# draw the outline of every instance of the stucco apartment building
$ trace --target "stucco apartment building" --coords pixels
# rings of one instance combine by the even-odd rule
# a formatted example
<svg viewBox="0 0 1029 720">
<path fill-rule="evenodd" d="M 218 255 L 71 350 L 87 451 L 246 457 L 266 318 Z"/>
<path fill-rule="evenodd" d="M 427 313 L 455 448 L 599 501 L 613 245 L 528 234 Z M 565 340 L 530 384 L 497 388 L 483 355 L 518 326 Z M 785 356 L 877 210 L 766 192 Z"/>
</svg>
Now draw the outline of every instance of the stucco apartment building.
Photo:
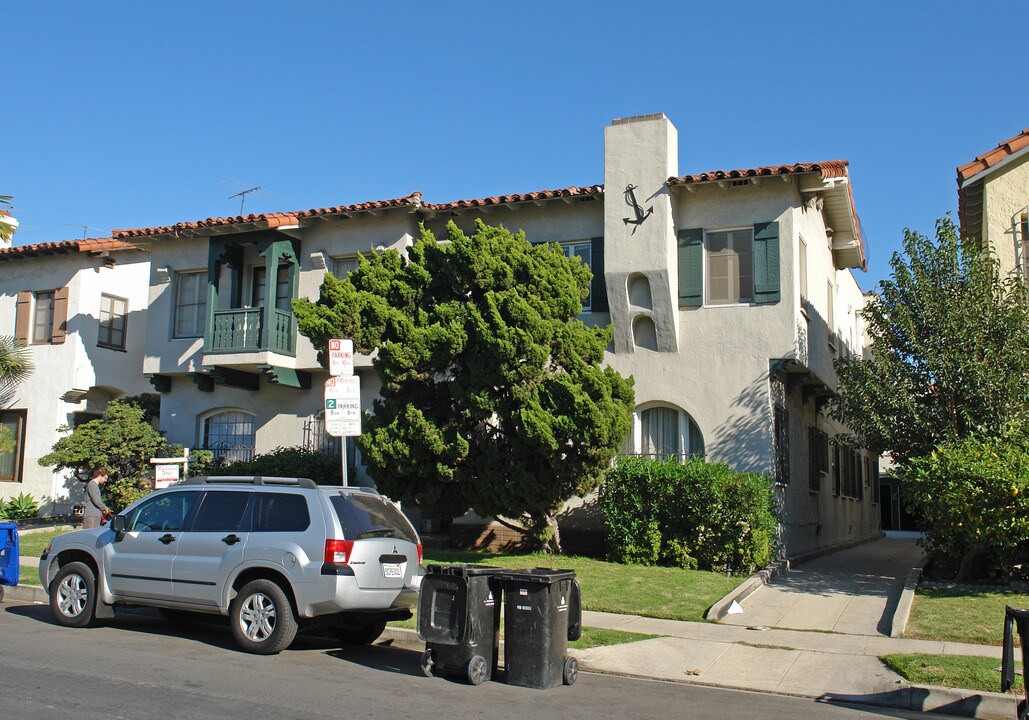
<svg viewBox="0 0 1029 720">
<path fill-rule="evenodd" d="M 130 244 L 107 238 L 0 247 L 0 335 L 15 336 L 27 343 L 34 371 L 0 406 L 0 421 L 12 434 L 17 444 L 12 452 L 0 453 L 0 499 L 27 493 L 39 501 L 44 514 L 67 514 L 81 498 L 81 484 L 38 463 L 63 433 L 59 429 L 100 417 L 111 399 L 152 391 L 140 370 L 144 347 L 149 281 L 149 256 Z"/>
<path fill-rule="evenodd" d="M 962 236 L 976 238 L 1000 261 L 1002 270 L 1007 275 L 1029 280 L 1029 129 L 1025 129 L 1019 135 L 1002 142 L 998 146 L 957 168 L 959 215 Z"/>
<path fill-rule="evenodd" d="M 871 537 L 880 532 L 874 457 L 829 442 L 841 429 L 822 410 L 836 383 L 832 361 L 842 354 L 863 352 L 863 330 L 857 315 L 865 299 L 850 271 L 865 267 L 865 251 L 845 161 L 830 161 L 679 175 L 677 130 L 662 114 L 616 120 L 604 130 L 605 184 L 435 204 L 416 193 L 401 198 L 301 211 L 219 218 L 114 232 L 115 237 L 150 251 L 149 312 L 141 370 L 161 395 L 161 426 L 170 440 L 191 447 L 208 447 L 230 460 L 283 446 L 328 446 L 321 421 L 322 387 L 328 373 L 317 363 L 315 349 L 297 331 L 289 301 L 299 296 L 316 298 L 325 272 L 344 274 L 356 265 L 357 254 L 410 247 L 422 222 L 443 239 L 448 220 L 470 231 L 476 219 L 524 231 L 531 242 L 556 242 L 591 266 L 595 278 L 581 317 L 586 323 L 614 324 L 614 339 L 606 362 L 635 379 L 637 409 L 623 452 L 668 457 L 696 454 L 777 477 L 786 552 L 790 557 Z M 367 411 L 379 385 L 367 356 L 355 362 Z M 349 448 L 352 484 L 367 482 L 357 453 Z"/>
</svg>

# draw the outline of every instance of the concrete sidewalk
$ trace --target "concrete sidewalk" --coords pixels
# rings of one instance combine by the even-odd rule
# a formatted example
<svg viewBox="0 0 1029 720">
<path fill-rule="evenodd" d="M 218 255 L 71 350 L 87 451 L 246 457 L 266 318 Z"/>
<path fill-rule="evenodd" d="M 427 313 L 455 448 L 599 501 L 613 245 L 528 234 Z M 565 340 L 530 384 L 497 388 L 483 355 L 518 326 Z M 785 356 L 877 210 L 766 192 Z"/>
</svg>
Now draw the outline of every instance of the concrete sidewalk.
<svg viewBox="0 0 1029 720">
<path fill-rule="evenodd" d="M 860 703 L 981 718 L 1014 718 L 1017 701 L 1016 696 L 944 688 L 911 686 L 877 659 L 891 653 L 917 653 L 984 656 L 1001 660 L 999 647 L 889 637 L 896 623 L 905 624 L 914 584 L 910 581 L 924 562 L 915 534 L 891 534 L 886 537 L 802 564 L 739 600 L 742 613 L 726 615 L 720 623 L 691 623 L 584 611 L 583 625 L 663 636 L 635 643 L 576 651 L 581 667 L 586 670 Z"/>
</svg>

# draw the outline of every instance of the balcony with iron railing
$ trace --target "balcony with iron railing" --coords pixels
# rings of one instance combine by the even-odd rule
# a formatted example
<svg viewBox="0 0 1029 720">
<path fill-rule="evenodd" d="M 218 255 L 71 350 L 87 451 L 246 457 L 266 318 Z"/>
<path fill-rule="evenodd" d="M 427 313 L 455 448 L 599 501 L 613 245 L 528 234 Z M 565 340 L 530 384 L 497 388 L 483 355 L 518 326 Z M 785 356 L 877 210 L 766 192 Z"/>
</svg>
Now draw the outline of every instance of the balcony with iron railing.
<svg viewBox="0 0 1029 720">
<path fill-rule="evenodd" d="M 296 346 L 296 323 L 294 313 L 276 308 L 272 309 L 270 328 L 265 327 L 265 310 L 261 307 L 251 308 L 217 310 L 213 311 L 207 353 L 241 353 L 267 351 L 287 355 L 294 355 Z"/>
</svg>

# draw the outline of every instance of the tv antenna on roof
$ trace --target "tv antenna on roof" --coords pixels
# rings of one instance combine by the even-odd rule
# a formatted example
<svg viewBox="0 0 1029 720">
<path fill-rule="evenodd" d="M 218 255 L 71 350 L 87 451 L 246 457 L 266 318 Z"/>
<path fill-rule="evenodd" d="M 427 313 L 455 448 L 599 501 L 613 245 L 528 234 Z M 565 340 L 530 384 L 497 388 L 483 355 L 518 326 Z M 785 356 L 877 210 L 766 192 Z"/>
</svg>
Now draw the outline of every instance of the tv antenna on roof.
<svg viewBox="0 0 1029 720">
<path fill-rule="evenodd" d="M 101 228 L 80 224 L 64 223 L 65 226 L 82 228 L 82 239 L 86 239 L 88 230 L 91 229 L 99 231 L 104 232 Z"/>
<path fill-rule="evenodd" d="M 236 197 L 240 197 L 241 199 L 240 215 L 243 215 L 244 202 L 248 193 L 251 193 L 261 189 L 259 185 L 249 189 L 247 189 L 230 196 L 226 199 L 232 199 Z"/>
</svg>

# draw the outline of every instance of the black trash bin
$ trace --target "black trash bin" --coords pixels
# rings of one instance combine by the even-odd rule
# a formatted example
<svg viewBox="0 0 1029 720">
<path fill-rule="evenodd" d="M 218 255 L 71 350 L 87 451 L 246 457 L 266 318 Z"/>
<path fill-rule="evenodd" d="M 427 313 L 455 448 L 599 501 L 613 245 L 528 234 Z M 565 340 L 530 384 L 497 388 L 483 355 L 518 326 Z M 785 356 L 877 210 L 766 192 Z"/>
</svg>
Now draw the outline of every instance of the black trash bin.
<svg viewBox="0 0 1029 720">
<path fill-rule="evenodd" d="M 579 588 L 574 571 L 538 568 L 530 570 L 505 572 L 498 575 L 504 591 L 505 643 L 504 657 L 507 684 L 540 689 L 573 684 L 577 677 L 577 661 L 567 654 L 567 641 L 578 639 L 581 629 L 581 608 Z"/>
<path fill-rule="evenodd" d="M 1023 679 L 1029 664 L 1029 609 L 1017 609 L 1006 607 L 1005 612 L 1001 688 L 1002 693 L 1007 692 L 1012 686 L 1014 682 L 1014 659 L 1013 630 L 1016 625 L 1020 639 L 1023 671 Z M 1026 698 L 1018 703 L 1016 715 L 1019 720 L 1027 720 L 1029 716 L 1029 683 L 1026 683 Z"/>
<path fill-rule="evenodd" d="M 498 662 L 501 592 L 494 576 L 501 569 L 493 567 L 462 565 L 429 565 L 421 584 L 418 613 L 418 635 L 427 643 L 421 662 L 423 673 L 428 676 L 442 675 L 462 677 L 477 686 L 495 675 Z"/>
</svg>

